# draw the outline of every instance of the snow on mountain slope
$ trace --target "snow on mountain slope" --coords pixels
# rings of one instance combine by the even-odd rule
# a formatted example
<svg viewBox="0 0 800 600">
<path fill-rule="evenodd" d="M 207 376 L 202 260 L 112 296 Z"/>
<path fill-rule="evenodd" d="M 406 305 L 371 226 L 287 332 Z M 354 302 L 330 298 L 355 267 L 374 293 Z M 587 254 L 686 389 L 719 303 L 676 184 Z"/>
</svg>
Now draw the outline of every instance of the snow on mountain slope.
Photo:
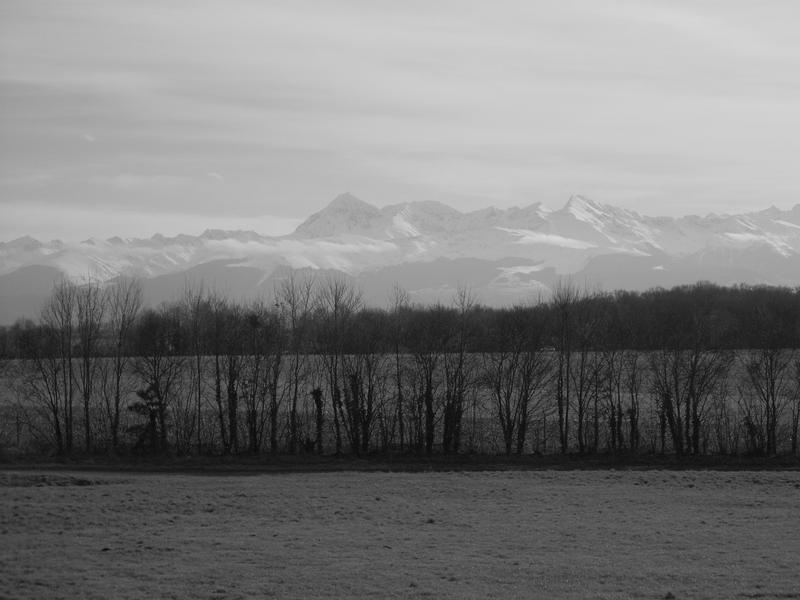
<svg viewBox="0 0 800 600">
<path fill-rule="evenodd" d="M 452 284 L 450 275 L 457 272 L 465 284 L 474 284 L 485 301 L 519 298 L 546 289 L 558 276 L 571 275 L 606 289 L 621 287 L 634 289 L 691 282 L 699 278 L 726 283 L 800 284 L 800 204 L 785 212 L 776 208 L 740 215 L 692 215 L 679 218 L 650 217 L 575 195 L 559 210 L 547 210 L 539 204 L 505 209 L 490 208 L 464 213 L 438 202 L 410 202 L 378 208 L 349 194 L 340 195 L 285 237 L 267 237 L 252 231 L 208 230 L 198 236 L 154 236 L 148 239 L 90 239 L 79 243 L 41 242 L 28 236 L 0 244 L 0 299 L 24 295 L 32 276 L 9 278 L 13 273 L 34 266 L 48 268 L 34 273 L 39 293 L 45 279 L 58 272 L 73 278 L 107 281 L 123 273 L 148 279 L 161 278 L 163 290 L 189 272 L 227 281 L 225 273 L 238 268 L 231 280 L 242 286 L 249 278 L 264 282 L 280 267 L 342 272 L 354 277 L 376 293 L 394 272 L 419 287 L 419 299 L 443 292 L 435 282 L 437 269 L 445 290 Z"/>
<path fill-rule="evenodd" d="M 526 229 L 517 229 L 497 227 L 498 230 L 507 232 L 513 236 L 517 237 L 517 242 L 521 244 L 537 244 L 557 246 L 562 248 L 583 249 L 595 248 L 597 245 L 577 239 L 565 237 L 555 234 L 542 233 Z"/>
<path fill-rule="evenodd" d="M 330 237 L 349 233 L 366 232 L 372 229 L 373 225 L 381 219 L 381 211 L 375 207 L 347 193 L 338 196 L 323 210 L 313 214 L 296 229 L 295 236 L 311 238 Z"/>
</svg>

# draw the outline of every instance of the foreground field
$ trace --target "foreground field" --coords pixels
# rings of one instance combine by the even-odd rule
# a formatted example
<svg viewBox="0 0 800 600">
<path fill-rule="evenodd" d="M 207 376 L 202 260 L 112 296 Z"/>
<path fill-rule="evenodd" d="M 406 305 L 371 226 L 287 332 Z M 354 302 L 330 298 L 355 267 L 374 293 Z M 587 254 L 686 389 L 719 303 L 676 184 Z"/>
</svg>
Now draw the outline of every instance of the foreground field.
<svg viewBox="0 0 800 600">
<path fill-rule="evenodd" d="M 0 471 L 0 597 L 15 598 L 424 598 L 800 598 L 800 472 L 618 471 L 418 473 L 315 473 L 268 475 L 221 475 L 53 473 Z"/>
</svg>

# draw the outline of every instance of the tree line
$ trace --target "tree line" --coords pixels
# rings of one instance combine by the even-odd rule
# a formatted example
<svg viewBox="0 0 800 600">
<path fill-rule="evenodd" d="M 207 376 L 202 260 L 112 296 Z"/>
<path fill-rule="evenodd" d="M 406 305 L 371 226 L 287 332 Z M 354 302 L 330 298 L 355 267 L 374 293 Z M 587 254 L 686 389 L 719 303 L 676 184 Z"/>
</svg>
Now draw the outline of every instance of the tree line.
<svg viewBox="0 0 800 600">
<path fill-rule="evenodd" d="M 459 289 L 449 304 L 415 305 L 400 287 L 392 289 L 386 308 L 366 307 L 356 286 L 344 277 L 317 278 L 301 272 L 286 272 L 269 299 L 236 303 L 200 283 L 186 286 L 179 299 L 155 308 L 144 307 L 140 282 L 124 278 L 109 286 L 63 281 L 56 284 L 38 320 L 21 321 L 0 330 L 6 398 L 1 409 L 0 446 L 36 452 L 66 454 L 103 452 L 152 454 L 329 453 L 363 456 L 373 453 L 595 453 L 758 454 L 797 453 L 800 402 L 800 289 L 753 286 L 721 287 L 706 283 L 640 292 L 599 293 L 562 280 L 549 298 L 522 306 L 492 308 L 481 305 L 467 288 Z"/>
</svg>

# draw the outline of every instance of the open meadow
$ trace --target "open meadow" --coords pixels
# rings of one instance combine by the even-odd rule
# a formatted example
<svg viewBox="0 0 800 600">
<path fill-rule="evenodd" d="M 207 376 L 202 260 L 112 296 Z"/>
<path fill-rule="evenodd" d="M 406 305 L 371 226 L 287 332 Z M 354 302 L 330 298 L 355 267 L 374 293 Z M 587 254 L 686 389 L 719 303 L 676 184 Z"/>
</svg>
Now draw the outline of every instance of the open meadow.
<svg viewBox="0 0 800 600">
<path fill-rule="evenodd" d="M 0 598 L 19 598 L 694 598 L 800 598 L 800 472 L 609 470 L 404 473 L 360 472 L 224 475 L 17 471 L 0 471 Z"/>
</svg>

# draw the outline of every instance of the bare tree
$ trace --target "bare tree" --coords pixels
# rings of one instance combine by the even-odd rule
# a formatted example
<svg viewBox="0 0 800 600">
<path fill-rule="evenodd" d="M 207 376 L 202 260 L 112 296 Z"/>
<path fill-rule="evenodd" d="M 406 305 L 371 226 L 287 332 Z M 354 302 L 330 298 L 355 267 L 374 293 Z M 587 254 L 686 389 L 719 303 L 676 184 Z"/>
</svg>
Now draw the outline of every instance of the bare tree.
<svg viewBox="0 0 800 600">
<path fill-rule="evenodd" d="M 76 288 L 76 320 L 77 346 L 79 351 L 78 376 L 79 387 L 81 391 L 83 408 L 85 449 L 88 453 L 92 448 L 92 417 L 91 412 L 95 389 L 99 360 L 99 348 L 104 316 L 106 308 L 105 295 L 96 281 L 89 281 Z"/>
<path fill-rule="evenodd" d="M 577 421 L 577 437 L 579 452 L 585 453 L 589 446 L 587 436 L 587 421 L 590 404 L 594 401 L 594 445 L 596 449 L 598 430 L 598 394 L 600 366 L 600 354 L 594 350 L 599 342 L 598 336 L 600 317 L 590 296 L 584 294 L 573 307 L 573 333 L 571 345 L 574 349 L 572 364 L 569 368 L 569 376 Z M 567 394 L 568 402 L 571 397 Z"/>
<path fill-rule="evenodd" d="M 281 381 L 283 377 L 284 359 L 287 341 L 287 333 L 284 321 L 276 304 L 276 312 L 272 314 L 268 322 L 270 326 L 268 330 L 271 334 L 268 346 L 268 361 L 266 368 L 268 381 L 269 403 L 269 429 L 270 449 L 271 453 L 277 453 L 279 432 L 278 421 L 279 410 L 283 403 L 287 390 L 287 386 L 281 386 Z M 322 441 L 320 435 L 319 440 L 318 452 L 322 452 Z M 321 433 L 321 422 L 319 428 Z"/>
<path fill-rule="evenodd" d="M 223 363 L 228 339 L 228 313 L 229 305 L 228 300 L 216 291 L 210 291 L 207 297 L 207 309 L 205 313 L 205 323 L 204 327 L 209 354 L 210 368 L 212 372 L 214 406 L 216 410 L 216 416 L 221 445 L 224 452 L 228 452 L 230 448 L 228 424 L 228 413 L 223 391 L 225 371 Z"/>
<path fill-rule="evenodd" d="M 331 398 L 336 440 L 336 454 L 342 453 L 342 428 L 350 440 L 351 449 L 355 454 L 360 451 L 359 435 L 359 417 L 357 409 L 360 397 L 353 398 L 353 394 L 360 394 L 361 383 L 355 370 L 349 374 L 356 379 L 348 380 L 343 370 L 344 346 L 345 340 L 354 315 L 362 306 L 362 295 L 351 282 L 342 277 L 328 277 L 319 287 L 316 299 L 317 308 L 320 319 L 318 337 L 319 350 L 327 376 L 327 384 Z"/>
<path fill-rule="evenodd" d="M 227 306 L 223 318 L 224 327 L 223 340 L 222 373 L 225 386 L 225 399 L 227 411 L 227 444 L 225 451 L 235 454 L 239 452 L 239 403 L 242 380 L 242 372 L 245 360 L 246 344 L 248 337 L 242 306 L 234 303 Z"/>
<path fill-rule="evenodd" d="M 129 406 L 130 410 L 148 419 L 145 423 L 134 429 L 138 436 L 137 445 L 141 448 L 149 444 L 151 452 L 162 452 L 168 449 L 167 417 L 170 405 L 181 383 L 185 359 L 176 353 L 180 334 L 179 314 L 176 310 L 165 307 L 158 311 L 148 310 L 142 313 L 139 319 L 136 334 L 137 356 L 135 362 L 135 370 L 144 385 L 137 393 L 139 401 Z"/>
<path fill-rule="evenodd" d="M 669 430 L 674 452 L 680 454 L 688 453 L 699 454 L 703 452 L 707 434 L 706 419 L 710 406 L 708 401 L 724 381 L 734 354 L 717 346 L 724 329 L 724 321 L 713 305 L 713 287 L 699 284 L 688 288 L 672 290 L 664 303 L 665 313 L 650 315 L 650 324 L 658 338 L 654 341 L 661 349 L 650 353 L 651 386 L 659 407 L 662 432 Z M 664 444 L 662 433 L 662 450 Z"/>
<path fill-rule="evenodd" d="M 289 440 L 289 452 L 294 453 L 298 450 L 299 436 L 298 407 L 300 388 L 307 360 L 307 346 L 311 313 L 313 308 L 315 281 L 313 277 L 299 278 L 294 271 L 290 271 L 278 283 L 275 295 L 288 335 L 290 391 Z"/>
<path fill-rule="evenodd" d="M 791 414 L 790 429 L 791 451 L 794 455 L 798 455 L 798 431 L 800 423 L 800 358 L 794 363 L 794 390 L 791 399 L 790 406 Z"/>
<path fill-rule="evenodd" d="M 661 407 L 671 436 L 673 449 L 678 454 L 690 453 L 701 454 L 701 435 L 704 419 L 706 401 L 711 395 L 726 373 L 728 364 L 727 353 L 697 349 L 689 350 L 674 349 L 668 351 L 662 350 L 651 354 L 651 368 L 654 390 L 661 402 Z"/>
<path fill-rule="evenodd" d="M 761 450 L 770 456 L 778 452 L 778 426 L 795 393 L 794 384 L 794 363 L 798 355 L 794 345 L 793 332 L 786 328 L 781 317 L 781 307 L 775 305 L 775 298 L 771 298 L 772 302 L 763 301 L 754 307 L 752 318 L 753 337 L 756 341 L 756 347 L 739 353 L 740 363 L 746 376 L 744 390 L 740 395 L 747 421 L 746 425 L 753 434 L 752 428 L 759 427 L 763 430 L 758 432 L 764 443 Z"/>
<path fill-rule="evenodd" d="M 626 412 L 628 419 L 628 434 L 630 452 L 638 452 L 641 438 L 640 433 L 640 396 L 644 381 L 644 370 L 639 350 L 625 350 L 621 359 L 624 389 L 627 395 L 628 405 Z"/>
<path fill-rule="evenodd" d="M 51 339 L 48 345 L 50 349 L 47 367 L 49 372 L 47 378 L 52 381 L 53 388 L 52 397 L 62 404 L 58 409 L 61 417 L 56 421 L 63 432 L 63 443 L 60 450 L 70 454 L 73 449 L 74 427 L 74 404 L 75 380 L 73 346 L 75 339 L 75 325 L 77 314 L 77 287 L 65 279 L 56 284 L 43 310 L 41 320 L 47 334 Z"/>
<path fill-rule="evenodd" d="M 681 351 L 677 349 L 663 349 L 649 353 L 652 390 L 659 408 L 661 436 L 661 452 L 665 452 L 665 428 L 669 427 L 673 450 L 680 455 L 684 453 L 685 440 L 684 436 L 682 404 L 684 400 L 683 384 L 681 378 Z"/>
<path fill-rule="evenodd" d="M 207 316 L 210 311 L 210 303 L 207 297 L 203 280 L 196 284 L 187 280 L 184 285 L 183 300 L 183 308 L 186 315 L 190 346 L 192 351 L 191 372 L 194 403 L 196 446 L 197 453 L 203 453 L 203 440 L 202 436 L 203 424 L 203 408 L 204 372 L 203 363 L 207 342 L 207 325 L 210 320 Z"/>
<path fill-rule="evenodd" d="M 623 410 L 622 406 L 624 394 L 624 352 L 612 346 L 603 350 L 600 359 L 600 366 L 598 374 L 603 388 L 600 394 L 604 400 L 609 432 L 608 441 L 608 449 L 614 453 L 623 449 L 625 435 L 623 423 Z"/>
<path fill-rule="evenodd" d="M 503 436 L 505 452 L 510 455 L 516 443 L 516 454 L 522 454 L 525 445 L 529 419 L 540 407 L 540 403 L 534 403 L 540 389 L 546 384 L 550 374 L 551 360 L 547 352 L 540 349 L 542 324 L 533 320 L 534 313 L 528 309 L 516 308 L 499 314 L 499 321 L 492 324 L 496 340 L 493 351 L 483 354 L 484 368 L 484 381 L 488 384 Z"/>
<path fill-rule="evenodd" d="M 12 377 L 13 386 L 16 387 L 17 395 L 23 399 L 19 404 L 19 413 L 23 415 L 30 429 L 38 436 L 50 439 L 58 454 L 64 454 L 66 450 L 65 428 L 65 405 L 69 391 L 63 388 L 62 370 L 63 366 L 59 342 L 60 333 L 48 325 L 35 326 L 31 323 L 19 330 L 18 342 L 21 358 L 19 376 Z M 47 431 L 41 431 L 40 421 L 46 423 Z"/>
<path fill-rule="evenodd" d="M 241 395 L 244 403 L 245 421 L 248 439 L 248 450 L 254 454 L 260 450 L 266 431 L 266 427 L 269 420 L 268 399 L 271 388 L 270 381 L 272 362 L 276 355 L 274 351 L 278 345 L 280 333 L 277 326 L 277 315 L 267 309 L 265 302 L 259 301 L 251 305 L 244 316 L 243 326 L 247 329 L 243 333 L 248 339 L 246 351 L 242 357 L 241 381 L 242 385 Z"/>
<path fill-rule="evenodd" d="M 357 454 L 366 454 L 370 449 L 373 432 L 378 416 L 383 412 L 389 369 L 389 359 L 385 351 L 385 337 L 388 326 L 388 316 L 381 310 L 361 310 L 357 318 L 357 327 L 349 328 L 348 340 L 351 346 L 343 356 L 342 366 L 348 386 L 345 389 L 346 427 L 353 452 Z"/>
<path fill-rule="evenodd" d="M 575 307 L 580 298 L 580 294 L 576 286 L 569 280 L 559 280 L 553 290 L 551 301 L 557 319 L 556 356 L 556 402 L 558 413 L 559 436 L 561 452 L 566 454 L 569 448 L 570 402 L 570 390 L 573 346 L 574 342 L 575 316 Z"/>
<path fill-rule="evenodd" d="M 131 337 L 135 323 L 143 302 L 142 286 L 140 280 L 129 278 L 121 278 L 106 290 L 106 298 L 110 344 L 110 364 L 107 360 L 102 364 L 111 366 L 110 378 L 104 376 L 102 390 L 113 450 L 119 449 L 120 421 L 125 374 L 129 366 Z"/>
<path fill-rule="evenodd" d="M 183 364 L 182 373 L 179 384 L 174 386 L 167 408 L 167 418 L 170 425 L 172 448 L 177 455 L 185 455 L 191 452 L 195 443 L 195 429 L 197 425 L 195 417 L 195 403 L 194 391 L 192 387 L 183 385 L 190 361 L 188 356 L 182 359 Z"/>
<path fill-rule="evenodd" d="M 475 371 L 470 368 L 467 349 L 471 333 L 470 329 L 472 317 L 477 304 L 474 296 L 467 286 L 459 286 L 454 299 L 456 318 L 452 322 L 453 331 L 449 337 L 451 344 L 446 350 L 443 359 L 443 366 L 445 387 L 443 413 L 442 449 L 445 453 L 458 451 L 460 446 L 462 423 L 465 407 L 465 399 L 467 387 L 471 382 L 468 373 Z"/>
<path fill-rule="evenodd" d="M 223 453 L 237 453 L 239 449 L 239 399 L 242 382 L 241 378 L 245 351 L 250 335 L 247 329 L 241 304 L 231 302 L 218 293 L 214 292 L 208 296 L 209 316 L 208 341 L 212 361 L 214 388 L 214 396 Z"/>
<path fill-rule="evenodd" d="M 785 410 L 790 404 L 795 393 L 793 377 L 794 362 L 796 354 L 796 350 L 773 347 L 747 350 L 740 353 L 739 358 L 746 376 L 746 392 L 742 395 L 746 417 L 751 427 L 761 426 L 764 443 L 763 451 L 768 455 L 776 454 L 778 448 L 777 437 L 778 425 Z"/>
<path fill-rule="evenodd" d="M 416 427 L 419 436 L 417 445 L 418 449 L 423 445 L 426 454 L 432 455 L 434 446 L 437 417 L 441 408 L 437 398 L 441 383 L 441 367 L 446 349 L 449 345 L 453 329 L 450 323 L 453 317 L 453 310 L 437 304 L 422 312 L 418 312 L 409 325 L 408 338 L 414 365 L 414 379 L 415 393 L 414 416 L 420 421 Z"/>
<path fill-rule="evenodd" d="M 409 303 L 409 296 L 407 291 L 395 283 L 391 296 L 391 325 L 390 329 L 392 346 L 394 357 L 395 401 L 395 409 L 398 428 L 399 448 L 402 453 L 405 448 L 405 437 L 404 393 L 403 376 L 403 355 L 401 351 L 401 346 L 404 335 L 404 321 Z"/>
</svg>

